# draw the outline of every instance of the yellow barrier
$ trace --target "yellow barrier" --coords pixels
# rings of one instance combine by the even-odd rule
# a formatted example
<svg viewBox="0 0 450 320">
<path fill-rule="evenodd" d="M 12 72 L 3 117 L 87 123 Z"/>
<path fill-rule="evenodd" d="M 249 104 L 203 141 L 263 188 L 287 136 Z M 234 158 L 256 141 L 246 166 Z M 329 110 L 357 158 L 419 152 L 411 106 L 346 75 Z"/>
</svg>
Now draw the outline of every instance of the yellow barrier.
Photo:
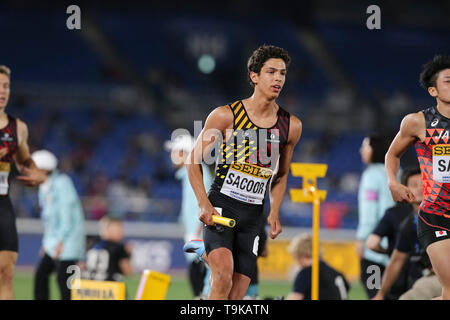
<svg viewBox="0 0 450 320">
<path fill-rule="evenodd" d="M 312 235 L 313 239 L 312 248 L 312 257 L 313 261 L 312 268 L 312 281 L 311 300 L 318 300 L 319 296 L 319 240 L 320 218 L 320 202 L 324 201 L 327 193 L 326 190 L 319 190 L 317 187 L 317 178 L 325 177 L 328 166 L 325 164 L 315 164 L 291 163 L 291 172 L 294 177 L 303 177 L 303 184 L 302 189 L 290 189 L 291 200 L 295 202 L 312 203 L 313 205 L 313 231 Z"/>
<path fill-rule="evenodd" d="M 71 290 L 71 300 L 126 300 L 125 286 L 125 282 L 106 281 L 84 280 L 74 280 L 72 289 Z"/>
<path fill-rule="evenodd" d="M 144 270 L 142 274 L 138 290 L 136 296 L 136 300 L 164 300 L 166 296 L 167 291 L 170 284 L 171 277 L 169 275 L 161 273 L 151 270 Z"/>
</svg>

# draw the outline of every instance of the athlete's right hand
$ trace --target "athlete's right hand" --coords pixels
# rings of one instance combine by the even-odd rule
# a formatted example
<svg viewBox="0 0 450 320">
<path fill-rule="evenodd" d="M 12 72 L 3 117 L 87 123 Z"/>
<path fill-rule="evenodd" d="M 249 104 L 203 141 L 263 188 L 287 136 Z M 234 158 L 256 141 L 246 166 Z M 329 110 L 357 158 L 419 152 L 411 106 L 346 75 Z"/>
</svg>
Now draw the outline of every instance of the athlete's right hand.
<svg viewBox="0 0 450 320">
<path fill-rule="evenodd" d="M 392 183 L 389 183 L 388 185 L 391 192 L 392 197 L 395 202 L 404 202 L 411 203 L 415 201 L 416 200 L 413 194 L 408 187 L 399 183 L 400 182 L 396 182 Z"/>
<path fill-rule="evenodd" d="M 217 225 L 213 222 L 212 216 L 213 214 L 218 215 L 220 215 L 214 208 L 211 204 L 210 202 L 209 204 L 207 204 L 200 206 L 199 219 L 201 221 L 205 224 L 209 226 L 213 226 Z"/>
</svg>

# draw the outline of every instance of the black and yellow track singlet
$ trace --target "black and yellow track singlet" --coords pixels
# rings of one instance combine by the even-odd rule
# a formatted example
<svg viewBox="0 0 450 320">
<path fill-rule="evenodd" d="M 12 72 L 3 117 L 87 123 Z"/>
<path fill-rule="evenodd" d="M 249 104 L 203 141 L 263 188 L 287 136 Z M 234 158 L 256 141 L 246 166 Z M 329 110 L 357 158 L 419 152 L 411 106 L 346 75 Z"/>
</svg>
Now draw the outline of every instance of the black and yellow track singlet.
<svg viewBox="0 0 450 320">
<path fill-rule="evenodd" d="M 279 106 L 277 114 L 277 121 L 271 128 L 262 128 L 257 126 L 251 121 L 241 100 L 239 100 L 229 105 L 234 115 L 234 121 L 232 135 L 226 142 L 222 143 L 219 156 L 217 162 L 214 181 L 210 189 L 245 203 L 259 205 L 263 204 L 264 199 L 267 188 L 278 165 L 279 156 L 287 144 L 289 131 L 290 114 Z"/>
</svg>

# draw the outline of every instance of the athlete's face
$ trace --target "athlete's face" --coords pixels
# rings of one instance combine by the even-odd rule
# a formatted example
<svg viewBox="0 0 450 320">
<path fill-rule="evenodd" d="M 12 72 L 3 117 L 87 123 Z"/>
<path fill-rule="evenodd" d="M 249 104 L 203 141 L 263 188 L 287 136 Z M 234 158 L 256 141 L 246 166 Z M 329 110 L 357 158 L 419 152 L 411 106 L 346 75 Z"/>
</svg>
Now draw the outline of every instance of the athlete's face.
<svg viewBox="0 0 450 320">
<path fill-rule="evenodd" d="M 371 146 L 370 145 L 370 140 L 367 136 L 363 141 L 360 149 L 360 153 L 362 161 L 365 164 L 369 164 L 371 161 L 373 151 Z"/>
<path fill-rule="evenodd" d="M 284 85 L 287 71 L 286 69 L 286 65 L 283 59 L 275 58 L 271 58 L 265 62 L 261 69 L 259 74 L 251 72 L 251 80 L 255 83 L 255 87 L 269 97 L 274 99 L 278 97 Z"/>
<path fill-rule="evenodd" d="M 416 199 L 416 203 L 419 204 L 422 202 L 423 198 L 423 186 L 421 174 L 417 174 L 409 177 L 407 182 L 407 186 L 411 191 Z"/>
<path fill-rule="evenodd" d="M 0 74 L 0 110 L 3 110 L 6 106 L 8 102 L 10 94 L 10 80 L 8 76 L 4 74 Z"/>
<path fill-rule="evenodd" d="M 450 103 L 450 69 L 445 69 L 438 73 L 439 74 L 436 80 L 436 87 L 432 87 L 428 88 L 430 95 L 436 98 L 445 103 Z"/>
</svg>

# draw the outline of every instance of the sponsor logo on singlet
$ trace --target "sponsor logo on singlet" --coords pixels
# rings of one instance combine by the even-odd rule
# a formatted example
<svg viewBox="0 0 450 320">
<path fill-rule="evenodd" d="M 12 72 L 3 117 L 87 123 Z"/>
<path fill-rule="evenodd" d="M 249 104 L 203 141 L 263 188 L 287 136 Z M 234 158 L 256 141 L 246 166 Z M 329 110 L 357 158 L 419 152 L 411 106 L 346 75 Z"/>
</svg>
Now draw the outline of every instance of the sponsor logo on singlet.
<svg viewBox="0 0 450 320">
<path fill-rule="evenodd" d="M 431 124 L 432 127 L 434 127 L 438 124 L 439 120 L 440 119 L 434 119 L 434 120 Z"/>
<path fill-rule="evenodd" d="M 450 145 L 439 144 L 433 146 L 433 177 L 434 181 L 441 183 L 450 183 Z"/>
<path fill-rule="evenodd" d="M 233 162 L 230 167 L 225 178 L 221 189 L 221 193 L 241 201 L 254 204 L 262 204 L 263 202 L 266 189 L 268 182 L 272 176 L 273 172 L 270 168 L 266 168 L 250 164 Z"/>
<path fill-rule="evenodd" d="M 6 132 L 5 132 L 1 138 L 1 141 L 5 141 L 10 142 L 14 140 L 15 139 L 11 136 Z"/>
</svg>

